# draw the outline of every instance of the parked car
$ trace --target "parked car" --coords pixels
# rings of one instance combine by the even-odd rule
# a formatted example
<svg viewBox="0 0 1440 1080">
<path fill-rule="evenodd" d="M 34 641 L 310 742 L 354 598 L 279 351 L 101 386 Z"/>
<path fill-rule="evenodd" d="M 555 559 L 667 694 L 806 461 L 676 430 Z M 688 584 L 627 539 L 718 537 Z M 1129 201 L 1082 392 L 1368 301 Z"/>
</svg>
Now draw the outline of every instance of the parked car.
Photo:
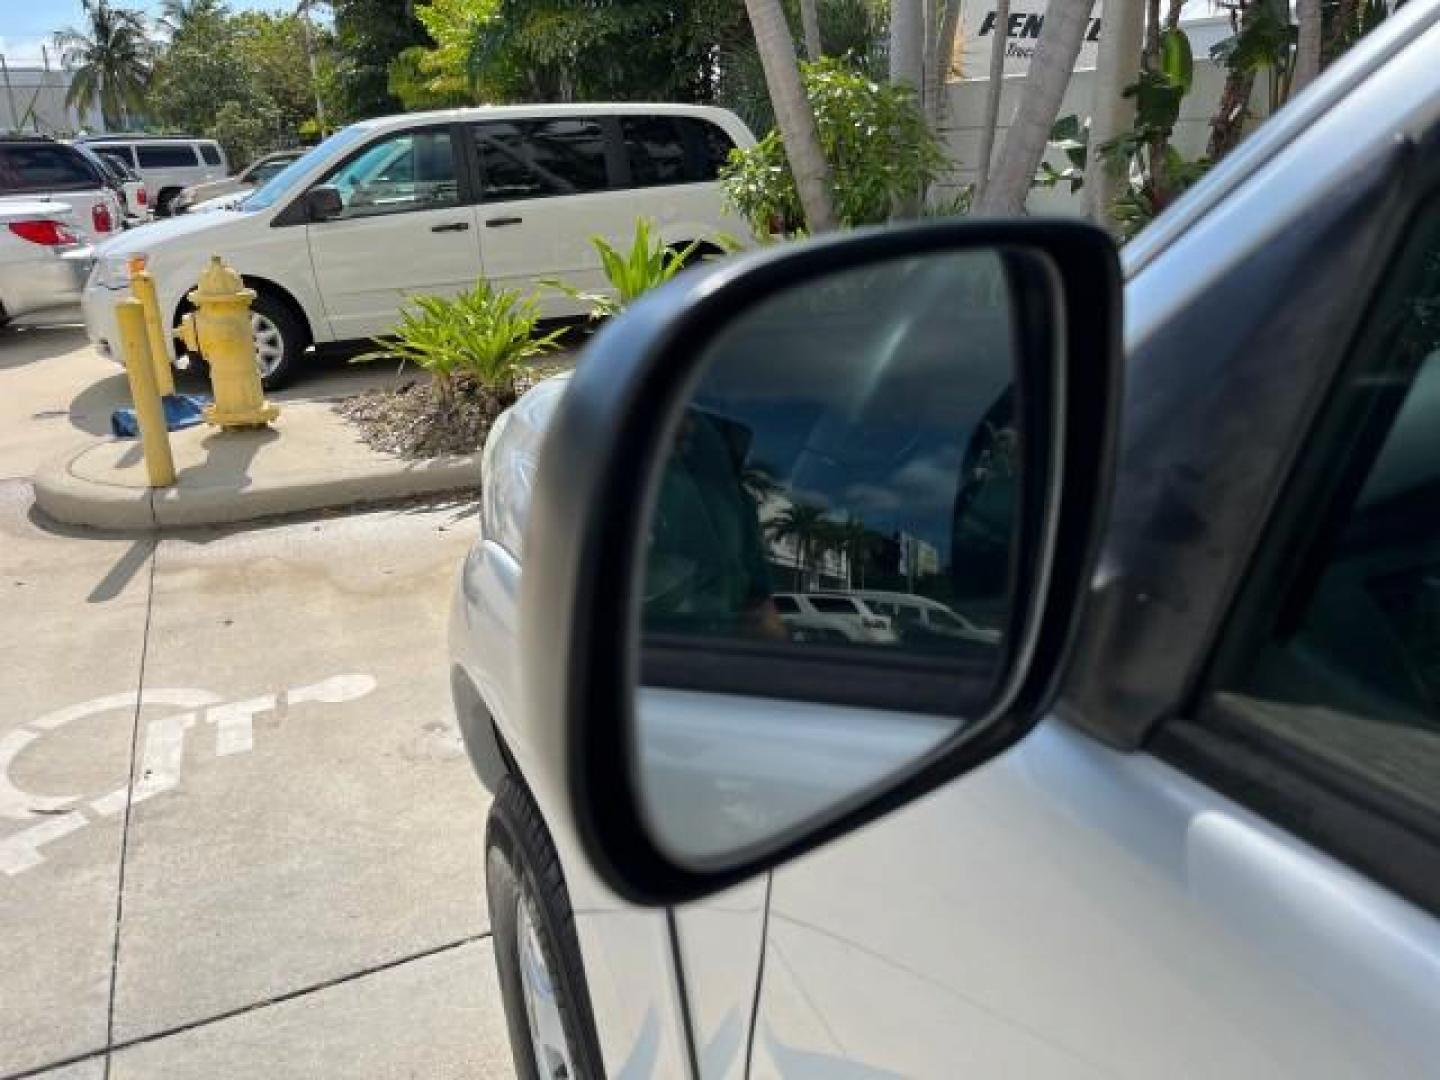
<svg viewBox="0 0 1440 1080">
<path fill-rule="evenodd" d="M 180 136 L 106 134 L 86 137 L 80 141 L 97 151 L 106 150 L 118 156 L 142 178 L 153 200 L 153 207 L 158 217 L 170 216 L 172 202 L 184 188 L 200 183 L 222 179 L 230 173 L 224 149 L 214 140 Z"/>
<path fill-rule="evenodd" d="M 20 317 L 77 303 L 93 254 L 75 224 L 75 211 L 67 204 L 51 201 L 0 200 L 0 327 Z"/>
<path fill-rule="evenodd" d="M 70 224 L 88 241 L 97 242 L 122 228 L 123 202 L 102 168 L 79 150 L 43 136 L 0 136 L 0 202 L 20 200 L 29 203 L 39 200 L 63 202 L 76 212 Z"/>
<path fill-rule="evenodd" d="M 941 601 L 915 593 L 863 589 L 850 594 L 866 603 L 869 609 L 890 619 L 901 638 L 921 638 L 956 639 L 996 645 L 1002 637 L 999 628 L 979 624 Z"/>
<path fill-rule="evenodd" d="M 568 383 L 543 384 L 502 417 L 485 445 L 479 539 L 462 566 L 452 615 L 451 687 L 467 749 L 493 800 L 485 835 L 489 926 L 519 1076 L 1087 1076 L 1404 1077 L 1433 1075 L 1440 1055 L 1440 180 L 1440 2 L 1414 0 L 1382 23 L 1116 255 L 1108 238 L 1078 221 L 945 221 L 772 247 L 681 276 L 600 330 Z M 1004 612 L 999 642 L 945 656 L 894 646 L 796 642 L 774 634 L 742 478 L 760 460 L 781 491 L 882 536 L 900 528 L 932 547 L 938 580 L 963 570 L 949 554 L 972 528 L 1006 540 L 1011 568 L 965 582 L 969 598 Z M 750 432 L 724 446 L 691 436 L 707 414 Z M 659 567 L 687 585 L 657 614 L 649 577 Z M 689 534 L 651 528 L 683 496 L 691 507 Z M 1003 393 L 1015 402 L 1003 439 L 980 437 Z M 991 295 L 967 311 L 952 298 Z M 1009 472 L 1005 500 L 986 495 Z"/>
<path fill-rule="evenodd" d="M 771 600 L 784 622 L 794 630 L 807 633 L 824 629 L 836 631 L 847 641 L 883 643 L 892 643 L 898 640 L 892 621 L 856 594 L 818 593 L 772 593 Z"/>
<path fill-rule="evenodd" d="M 483 275 L 502 288 L 535 288 L 542 279 L 559 276 L 586 290 L 604 290 L 605 282 L 591 236 L 627 243 L 638 216 L 655 218 L 665 241 L 683 245 L 721 234 L 742 235 L 744 224 L 727 212 L 715 176 L 731 146 L 753 144 L 753 136 L 731 112 L 699 106 L 623 104 L 495 107 L 397 116 L 362 121 L 336 133 L 232 209 L 162 221 L 105 246 L 84 297 L 89 338 L 103 351 L 114 351 L 114 298 L 127 288 L 131 257 L 144 256 L 165 312 L 176 317 L 209 257 L 222 254 L 258 292 L 254 307 L 262 376 L 270 387 L 294 376 L 309 345 L 372 338 L 392 328 L 407 293 L 455 294 Z M 540 297 L 543 315 L 558 317 L 582 313 L 583 303 L 547 289 Z"/>
<path fill-rule="evenodd" d="M 308 152 L 301 148 L 276 152 L 262 156 L 250 164 L 237 175 L 190 186 L 181 191 L 171 203 L 171 213 L 178 215 L 200 208 L 203 204 L 212 208 L 222 205 L 233 205 L 250 192 L 266 183 L 290 164 Z"/>
<path fill-rule="evenodd" d="M 127 228 L 142 224 L 150 219 L 149 197 L 144 182 L 125 162 L 123 158 L 115 154 L 102 154 L 91 150 L 82 143 L 75 147 L 106 173 L 112 187 L 120 195 L 124 212 L 123 225 Z"/>
</svg>

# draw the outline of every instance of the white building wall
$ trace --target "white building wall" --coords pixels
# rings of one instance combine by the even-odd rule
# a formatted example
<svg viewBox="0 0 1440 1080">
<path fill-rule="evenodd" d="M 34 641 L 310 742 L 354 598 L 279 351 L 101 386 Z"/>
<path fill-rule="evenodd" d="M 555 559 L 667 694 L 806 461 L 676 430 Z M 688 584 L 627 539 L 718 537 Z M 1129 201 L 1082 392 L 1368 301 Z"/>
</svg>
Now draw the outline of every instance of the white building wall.
<svg viewBox="0 0 1440 1080">
<path fill-rule="evenodd" d="M 1230 35 L 1226 19 L 1208 18 L 1185 25 L 1196 60 L 1193 88 L 1183 101 L 1172 145 L 1187 159 L 1203 156 L 1209 137 L 1209 121 L 1213 117 L 1224 84 L 1225 70 L 1209 59 L 1210 46 Z M 961 188 L 974 183 L 988 78 L 963 78 L 948 83 L 946 108 L 940 128 L 947 154 L 957 166 L 935 189 L 932 197 L 939 203 L 955 197 Z M 1077 216 L 1082 212 L 1080 193 L 1071 194 L 1067 184 L 1058 188 L 1033 188 L 1026 205 L 1031 213 Z M 1073 75 L 1057 115 L 1074 114 L 1086 119 L 1091 111 L 1094 82 L 1094 66 L 1083 66 L 1086 58 L 1082 53 L 1081 66 Z M 1026 80 L 1024 73 L 1004 77 L 994 153 L 997 161 Z M 1046 157 L 1058 171 L 1068 166 L 1063 155 L 1052 151 Z M 1258 91 L 1252 107 L 1263 105 Z"/>
</svg>

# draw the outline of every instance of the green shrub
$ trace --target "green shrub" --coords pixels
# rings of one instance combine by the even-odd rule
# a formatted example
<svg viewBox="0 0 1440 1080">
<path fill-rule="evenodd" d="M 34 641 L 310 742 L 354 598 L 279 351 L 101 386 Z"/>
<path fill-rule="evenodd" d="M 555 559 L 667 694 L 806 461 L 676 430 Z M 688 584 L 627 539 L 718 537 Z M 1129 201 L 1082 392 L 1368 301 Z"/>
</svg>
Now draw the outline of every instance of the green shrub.
<svg viewBox="0 0 1440 1080">
<path fill-rule="evenodd" d="M 600 256 L 603 273 L 614 294 L 586 292 L 558 279 L 545 279 L 542 284 L 561 291 L 571 298 L 589 305 L 591 319 L 599 320 L 615 314 L 641 295 L 667 282 L 683 269 L 700 244 L 696 241 L 679 250 L 666 246 L 646 218 L 636 220 L 635 233 L 628 251 L 621 252 L 601 236 L 592 236 L 591 242 Z"/>
<path fill-rule="evenodd" d="M 949 169 L 948 163 L 910 88 L 875 81 L 838 58 L 827 58 L 801 65 L 807 96 L 814 112 L 821 146 L 832 171 L 837 216 L 843 225 L 851 227 L 887 221 L 897 201 L 924 191 Z M 762 238 L 777 231 L 792 235 L 804 219 L 778 130 L 771 132 L 750 149 L 733 149 L 720 177 L 729 202 Z"/>
<path fill-rule="evenodd" d="M 409 297 L 392 334 L 376 340 L 377 349 L 356 360 L 390 357 L 414 364 L 431 374 L 442 400 L 449 402 L 459 381 L 467 378 L 480 388 L 497 396 L 514 397 L 517 380 L 528 362 L 556 349 L 561 329 L 540 337 L 534 333 L 540 316 L 536 298 L 513 291 L 497 291 L 483 279 L 475 287 L 452 298 L 424 295 Z"/>
</svg>

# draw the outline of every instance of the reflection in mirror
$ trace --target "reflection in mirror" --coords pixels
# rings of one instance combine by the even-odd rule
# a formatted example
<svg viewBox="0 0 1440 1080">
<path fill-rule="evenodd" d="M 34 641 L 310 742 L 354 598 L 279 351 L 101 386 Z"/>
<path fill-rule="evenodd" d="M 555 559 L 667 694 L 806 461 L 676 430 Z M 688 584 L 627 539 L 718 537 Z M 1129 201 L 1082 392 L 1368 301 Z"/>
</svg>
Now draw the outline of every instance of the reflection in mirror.
<svg viewBox="0 0 1440 1080">
<path fill-rule="evenodd" d="M 650 520 L 641 609 L 647 670 L 658 655 L 742 656 L 775 686 L 706 686 L 707 693 L 647 688 L 638 696 L 639 758 L 658 838 L 680 858 L 707 859 L 761 841 L 852 795 L 919 757 L 983 709 L 1001 675 L 1016 546 L 1021 448 L 1015 419 L 1012 309 L 1003 256 L 993 251 L 930 254 L 850 269 L 771 296 L 738 315 L 706 345 L 699 377 L 659 478 Z M 953 707 L 942 717 L 840 705 L 825 685 L 859 670 L 875 680 L 905 680 L 938 673 L 954 678 Z M 743 710 L 722 694 L 746 694 Z"/>
</svg>

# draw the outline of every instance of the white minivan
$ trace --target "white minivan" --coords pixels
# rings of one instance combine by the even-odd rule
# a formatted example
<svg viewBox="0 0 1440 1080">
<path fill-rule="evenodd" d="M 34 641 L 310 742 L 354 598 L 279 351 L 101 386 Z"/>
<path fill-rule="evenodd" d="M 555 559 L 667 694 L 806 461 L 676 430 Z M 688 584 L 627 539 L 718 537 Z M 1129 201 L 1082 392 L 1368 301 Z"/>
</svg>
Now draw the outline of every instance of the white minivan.
<svg viewBox="0 0 1440 1080">
<path fill-rule="evenodd" d="M 733 113 L 712 107 L 666 104 L 590 104 L 493 107 L 402 115 L 361 121 L 337 133 L 276 176 L 235 208 L 163 220 L 102 247 L 83 302 L 90 339 L 105 353 L 116 343 L 114 306 L 128 288 L 129 262 L 139 255 L 156 280 L 162 308 L 177 324 L 205 261 L 216 254 L 235 267 L 258 294 L 253 306 L 260 369 L 267 387 L 291 378 L 309 345 L 369 339 L 392 329 L 407 294 L 456 294 L 484 276 L 501 288 L 537 289 L 542 278 L 560 278 L 591 292 L 606 288 L 592 237 L 628 244 L 638 217 L 650 218 L 669 244 L 701 243 L 700 254 L 718 250 L 718 237 L 748 235 L 743 221 L 727 210 L 716 177 L 731 148 L 753 145 L 753 135 Z M 541 289 L 541 312 L 548 318 L 581 314 L 580 303 L 554 290 Z"/>
</svg>

